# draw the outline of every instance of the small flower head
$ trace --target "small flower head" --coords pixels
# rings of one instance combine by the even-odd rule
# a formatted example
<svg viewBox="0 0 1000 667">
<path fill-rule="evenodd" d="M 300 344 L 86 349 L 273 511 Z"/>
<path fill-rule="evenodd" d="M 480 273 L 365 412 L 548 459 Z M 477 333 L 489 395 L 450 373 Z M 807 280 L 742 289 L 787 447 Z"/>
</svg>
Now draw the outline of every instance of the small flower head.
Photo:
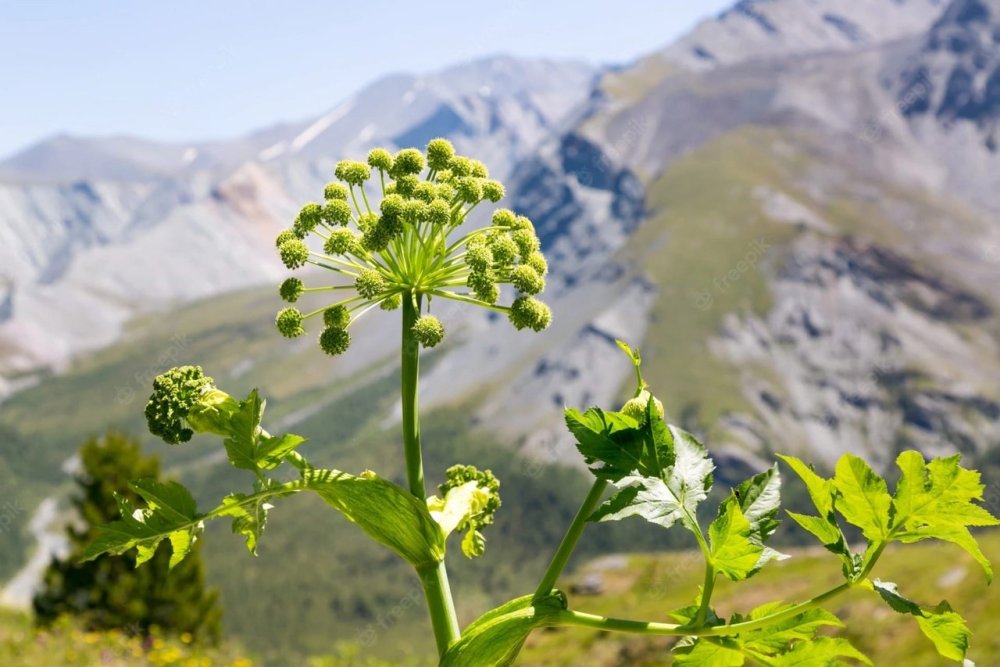
<svg viewBox="0 0 1000 667">
<path fill-rule="evenodd" d="M 299 238 L 294 231 L 290 229 L 286 229 L 281 231 L 277 236 L 275 242 L 276 247 L 280 248 L 286 241 L 294 240 Z"/>
<path fill-rule="evenodd" d="M 439 344 L 443 338 L 445 333 L 444 328 L 440 320 L 432 315 L 423 315 L 417 319 L 413 326 L 412 330 L 415 338 L 424 348 L 432 348 Z"/>
<path fill-rule="evenodd" d="M 467 265 L 475 272 L 484 272 L 491 268 L 493 263 L 493 254 L 489 247 L 482 244 L 469 247 L 467 253 L 465 260 Z"/>
<path fill-rule="evenodd" d="M 379 305 L 382 311 L 390 311 L 398 309 L 401 305 L 402 301 L 400 294 L 396 293 L 383 298 Z"/>
<path fill-rule="evenodd" d="M 517 222 L 517 217 L 513 212 L 508 209 L 497 209 L 492 216 L 492 223 L 494 226 L 501 227 L 514 228 Z"/>
<path fill-rule="evenodd" d="M 517 246 L 520 257 L 525 260 L 540 249 L 540 242 L 537 236 L 532 231 L 525 229 L 518 229 L 511 233 L 511 238 Z"/>
<path fill-rule="evenodd" d="M 348 196 L 348 190 L 343 184 L 334 181 L 327 184 L 324 189 L 324 197 L 327 201 L 336 200 L 346 200 Z"/>
<path fill-rule="evenodd" d="M 346 200 L 340 199 L 330 199 L 323 208 L 321 214 L 322 220 L 328 224 L 334 226 L 345 226 L 352 220 L 352 214 L 350 205 Z"/>
<path fill-rule="evenodd" d="M 481 161 L 472 159 L 474 160 L 470 160 L 470 174 L 474 177 L 482 179 L 487 179 L 489 176 L 489 172 L 487 166 Z"/>
<path fill-rule="evenodd" d="M 448 202 L 441 198 L 436 198 L 427 205 L 427 217 L 428 221 L 437 226 L 441 227 L 448 224 L 451 219 L 451 208 Z"/>
<path fill-rule="evenodd" d="M 406 198 L 410 198 L 414 196 L 420 181 L 418 177 L 412 174 L 403 174 L 397 176 L 393 183 L 394 187 L 394 192 Z"/>
<path fill-rule="evenodd" d="M 505 188 L 501 182 L 491 179 L 482 181 L 482 189 L 484 198 L 494 203 L 500 201 L 505 195 Z"/>
<path fill-rule="evenodd" d="M 495 261 L 501 265 L 508 265 L 513 262 L 518 253 L 518 247 L 512 238 L 506 234 L 499 234 L 489 240 L 489 246 Z"/>
<path fill-rule="evenodd" d="M 483 194 L 482 180 L 478 178 L 469 176 L 460 178 L 456 184 L 456 191 L 461 201 L 470 204 L 475 204 L 482 200 Z"/>
<path fill-rule="evenodd" d="M 491 272 L 487 271 L 473 271 L 469 276 L 467 280 L 468 287 L 472 290 L 473 294 L 480 300 L 491 305 L 496 303 L 500 295 L 500 291 L 495 278 Z"/>
<path fill-rule="evenodd" d="M 541 252 L 536 251 L 532 253 L 525 259 L 525 263 L 535 269 L 538 274 L 543 277 L 547 275 L 548 271 L 548 263 L 544 256 Z"/>
<path fill-rule="evenodd" d="M 425 162 L 423 154 L 418 150 L 414 148 L 409 148 L 398 151 L 395 157 L 393 168 L 393 175 L 397 178 L 403 175 L 414 175 L 418 174 L 423 170 Z"/>
<path fill-rule="evenodd" d="M 279 248 L 279 253 L 282 261 L 287 268 L 292 269 L 296 269 L 304 265 L 309 260 L 309 249 L 303 241 L 298 239 L 294 239 L 284 242 Z"/>
<path fill-rule="evenodd" d="M 302 325 L 303 319 L 302 313 L 298 309 L 291 307 L 280 310 L 276 317 L 276 326 L 279 332 L 285 337 L 292 338 L 303 335 L 305 331 Z"/>
<path fill-rule="evenodd" d="M 372 269 L 364 269 L 359 274 L 355 282 L 355 286 L 358 294 L 367 299 L 376 299 L 386 288 L 385 281 L 382 275 L 378 270 Z"/>
<path fill-rule="evenodd" d="M 664 414 L 664 406 L 660 400 L 652 396 L 648 390 L 644 389 L 638 395 L 626 402 L 621 411 L 641 424 L 646 422 L 648 403 L 652 399 L 653 403 L 652 412 L 654 418 L 663 418 Z"/>
<path fill-rule="evenodd" d="M 351 337 L 349 332 L 345 328 L 327 327 L 322 332 L 319 339 L 320 348 L 326 353 L 332 356 L 336 356 L 344 353 L 349 347 L 351 343 Z"/>
<path fill-rule="evenodd" d="M 393 169 L 393 159 L 390 153 L 386 150 L 382 148 L 375 148 L 368 153 L 367 160 L 368 164 L 373 168 L 388 173 Z"/>
<path fill-rule="evenodd" d="M 224 434 L 229 432 L 228 422 L 238 409 L 239 405 L 231 396 L 215 388 L 212 378 L 205 376 L 201 368 L 196 366 L 180 366 L 172 369 L 156 377 L 153 383 L 153 392 L 145 408 L 145 414 L 150 432 L 171 445 L 189 441 L 194 432 L 208 432 Z"/>
<path fill-rule="evenodd" d="M 366 164 L 361 162 L 350 160 L 344 160 L 337 164 L 335 170 L 335 176 L 340 180 L 352 186 L 361 186 L 371 175 L 371 168 Z"/>
<path fill-rule="evenodd" d="M 547 328 L 551 322 L 551 311 L 547 305 L 532 296 L 519 296 L 512 304 L 508 315 L 509 319 L 516 329 L 521 330 L 528 328 L 538 332 Z"/>
<path fill-rule="evenodd" d="M 324 323 L 326 327 L 343 329 L 347 329 L 351 318 L 350 313 L 345 305 L 339 304 L 326 309 L 323 314 Z"/>
<path fill-rule="evenodd" d="M 523 294 L 533 295 L 538 294 L 544 290 L 545 282 L 543 278 L 530 266 L 523 264 L 515 267 L 511 273 L 511 282 L 516 289 Z"/>
<path fill-rule="evenodd" d="M 310 202 L 303 207 L 296 218 L 293 227 L 297 236 L 301 239 L 313 231 L 323 220 L 323 207 L 319 204 L 315 202 Z"/>
<path fill-rule="evenodd" d="M 304 286 L 301 280 L 296 277 L 291 277 L 283 281 L 279 289 L 279 293 L 282 299 L 287 302 L 292 303 L 296 302 L 302 294 L 304 290 Z"/>
<path fill-rule="evenodd" d="M 346 254 L 354 250 L 358 241 L 356 233 L 350 229 L 344 228 L 339 228 L 331 231 L 330 235 L 324 243 L 324 252 L 334 256 Z"/>
<path fill-rule="evenodd" d="M 316 308 L 285 308 L 275 320 L 281 333 L 292 338 L 303 334 L 308 318 L 322 319 L 326 328 L 320 336 L 321 348 L 335 355 L 344 351 L 349 343 L 347 331 L 358 319 L 376 308 L 393 311 L 405 303 L 426 306 L 431 298 L 445 298 L 506 314 L 516 328 L 542 330 L 552 317 L 547 307 L 534 296 L 544 290 L 547 266 L 531 221 L 504 208 L 495 212 L 487 228 L 463 228 L 473 207 L 500 200 L 505 194 L 501 183 L 490 179 L 486 164 L 456 153 L 449 141 L 437 138 L 428 144 L 426 153 L 410 147 L 393 154 L 378 148 L 369 152 L 366 162 L 347 160 L 338 163 L 334 172 L 338 181 L 325 186 L 323 203 L 309 203 L 299 212 L 294 227 L 280 234 L 276 244 L 283 263 L 292 270 L 310 263 L 334 273 L 340 281 L 330 286 L 306 289 L 298 279 L 287 280 L 279 290 L 283 298 L 292 303 L 350 290 L 343 298 Z M 440 321 L 426 314 L 411 331 L 428 348 L 440 342 L 444 329 Z M 501 303 L 502 285 L 512 285 L 518 298 L 508 305 Z M 368 184 L 374 168 L 382 172 Z M 375 189 L 381 190 L 381 198 L 374 198 Z"/>
<path fill-rule="evenodd" d="M 431 169 L 439 172 L 448 169 L 449 162 L 455 153 L 454 148 L 450 141 L 442 138 L 437 138 L 430 141 L 427 145 L 427 159 L 428 165 Z"/>
<path fill-rule="evenodd" d="M 449 170 L 454 177 L 466 177 L 471 175 L 472 169 L 472 161 L 467 157 L 455 155 L 449 163 Z"/>
<path fill-rule="evenodd" d="M 473 466 L 456 465 L 446 470 L 446 481 L 438 487 L 443 498 L 447 498 L 450 491 L 471 485 L 475 490 L 472 501 L 468 507 L 467 513 L 454 529 L 466 532 L 461 545 L 464 555 L 469 558 L 481 557 L 484 553 L 486 541 L 480 530 L 494 523 L 495 514 L 501 506 L 499 491 L 499 482 L 490 470 L 481 471 Z"/>
</svg>

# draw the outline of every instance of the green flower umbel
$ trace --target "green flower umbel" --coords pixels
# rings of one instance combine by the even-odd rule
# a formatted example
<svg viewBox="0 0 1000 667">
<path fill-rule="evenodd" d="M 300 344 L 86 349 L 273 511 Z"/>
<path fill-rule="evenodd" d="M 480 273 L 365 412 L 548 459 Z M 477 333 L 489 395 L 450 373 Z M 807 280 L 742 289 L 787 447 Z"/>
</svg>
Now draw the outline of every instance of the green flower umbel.
<svg viewBox="0 0 1000 667">
<path fill-rule="evenodd" d="M 205 375 L 199 366 L 180 366 L 172 369 L 156 377 L 153 383 L 154 390 L 144 410 L 150 432 L 171 445 L 189 441 L 195 432 L 227 435 L 231 429 L 228 423 L 239 408 L 239 403 L 229 395 L 214 386 L 212 378 Z"/>
<path fill-rule="evenodd" d="M 324 203 L 310 202 L 304 206 L 289 229 L 280 233 L 275 243 L 283 263 L 292 270 L 308 265 L 323 267 L 337 275 L 339 284 L 307 288 L 298 277 L 287 278 L 278 292 L 285 301 L 293 304 L 311 293 L 346 292 L 344 298 L 325 302 L 307 313 L 290 307 L 279 312 L 275 323 L 282 334 L 292 338 L 303 334 L 310 319 L 323 320 L 319 346 L 331 355 L 341 354 L 350 346 L 349 326 L 375 307 L 393 311 L 407 298 L 418 308 L 429 307 L 433 297 L 449 299 L 504 313 L 516 328 L 540 331 L 549 325 L 552 311 L 536 297 L 544 290 L 548 267 L 531 221 L 506 209 L 495 210 L 489 226 L 461 232 L 471 210 L 483 202 L 495 203 L 504 197 L 504 185 L 490 178 L 484 163 L 457 154 L 448 140 L 433 139 L 425 153 L 411 147 L 392 154 L 383 148 L 370 151 L 366 162 L 342 161 L 334 169 L 337 180 L 324 187 Z M 415 322 L 413 335 L 425 348 L 440 344 L 446 329 L 436 317 L 424 314 Z M 504 285 L 510 286 L 510 305 L 501 305 Z"/>
</svg>

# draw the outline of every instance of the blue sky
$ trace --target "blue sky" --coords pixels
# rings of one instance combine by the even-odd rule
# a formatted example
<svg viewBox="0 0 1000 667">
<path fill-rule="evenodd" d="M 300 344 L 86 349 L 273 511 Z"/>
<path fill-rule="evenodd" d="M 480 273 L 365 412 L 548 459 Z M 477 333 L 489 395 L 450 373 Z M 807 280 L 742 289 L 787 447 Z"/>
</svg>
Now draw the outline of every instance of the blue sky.
<svg viewBox="0 0 1000 667">
<path fill-rule="evenodd" d="M 57 132 L 85 135 L 130 134 L 164 140 L 226 138 L 283 120 L 295 120 L 323 112 L 371 80 L 392 71 L 427 71 L 487 54 L 579 58 L 601 63 L 621 63 L 662 46 L 690 28 L 698 20 L 722 10 L 734 0 L 582 0 L 558 2 L 518 0 L 490 3 L 476 1 L 406 2 L 363 0 L 354 3 L 244 0 L 174 0 L 162 3 L 73 0 L 4 0 L 0 5 L 0 86 L 5 96 L 0 108 L 0 157 Z"/>
</svg>

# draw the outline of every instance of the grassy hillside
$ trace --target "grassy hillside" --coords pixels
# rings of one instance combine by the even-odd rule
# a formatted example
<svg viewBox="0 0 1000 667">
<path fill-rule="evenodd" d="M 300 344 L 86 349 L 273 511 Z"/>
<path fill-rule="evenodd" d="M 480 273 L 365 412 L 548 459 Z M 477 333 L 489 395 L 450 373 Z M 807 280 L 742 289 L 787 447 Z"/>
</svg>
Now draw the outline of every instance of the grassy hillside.
<svg viewBox="0 0 1000 667">
<path fill-rule="evenodd" d="M 145 644 L 117 633 L 88 633 L 68 623 L 38 635 L 25 616 L 3 611 L 0 615 L 0 664 L 46 667 L 57 660 L 59 664 L 158 667 L 190 667 L 213 666 L 250 667 L 268 662 L 266 653 L 242 649 L 231 641 L 215 649 L 194 648 L 180 638 L 161 638 Z M 697 592 L 701 563 L 698 553 L 685 551 L 656 555 L 611 555 L 586 563 L 559 584 L 569 592 L 578 583 L 600 581 L 601 594 L 569 594 L 575 609 L 622 617 L 664 619 L 668 610 L 687 604 Z M 922 544 L 888 551 L 876 573 L 881 579 L 896 581 L 909 596 L 926 604 L 945 599 L 965 615 L 974 634 L 969 655 L 980 666 L 1000 663 L 1000 598 L 987 593 L 980 568 L 962 552 L 948 545 Z M 594 667 L 664 665 L 673 641 L 575 629 L 550 629 L 532 634 L 518 664 L 527 667 L 570 667 L 583 664 Z M 875 665 L 894 664 L 935 667 L 944 663 L 910 617 L 899 616 L 871 594 L 859 591 L 834 600 L 828 607 L 848 623 L 843 634 L 874 659 Z M 360 633 L 354 642 L 328 641 L 322 652 L 303 658 L 287 652 L 270 662 L 318 667 L 429 667 L 435 663 L 425 657 L 434 649 L 426 642 L 411 643 L 418 632 L 411 632 L 409 617 L 419 615 L 404 599 L 384 624 Z M 796 550 L 790 560 L 772 565 L 750 582 L 736 586 L 723 581 L 716 590 L 717 609 L 724 614 L 745 610 L 771 599 L 799 600 L 837 583 L 840 577 L 837 559 L 820 549 Z M 408 644 L 417 652 L 409 657 L 379 658 L 373 644 Z M 980 536 L 986 555 L 1000 563 L 1000 530 Z M 288 609 L 277 599 L 266 605 L 275 621 Z"/>
</svg>

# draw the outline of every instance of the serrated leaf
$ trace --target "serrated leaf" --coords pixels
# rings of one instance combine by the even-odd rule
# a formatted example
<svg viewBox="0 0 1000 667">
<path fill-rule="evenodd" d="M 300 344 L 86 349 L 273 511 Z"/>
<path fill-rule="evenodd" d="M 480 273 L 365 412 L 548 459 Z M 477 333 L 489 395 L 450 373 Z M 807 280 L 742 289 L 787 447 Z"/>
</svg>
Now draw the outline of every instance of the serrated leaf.
<svg viewBox="0 0 1000 667">
<path fill-rule="evenodd" d="M 169 539 L 173 549 L 171 561 L 173 567 L 187 554 L 201 526 L 201 517 L 197 514 L 195 502 L 189 491 L 177 482 L 160 482 L 150 479 L 134 481 L 130 486 L 149 504 L 146 509 L 136 509 L 124 497 L 116 496 L 122 519 L 100 527 L 97 537 L 85 548 L 81 561 L 91 560 L 105 553 L 120 555 L 134 548 L 137 552 L 136 565 L 140 565 L 152 558 L 163 539 Z"/>
<path fill-rule="evenodd" d="M 993 574 L 991 564 L 966 526 L 991 526 L 1000 524 L 985 508 L 974 503 L 982 500 L 983 486 L 978 472 L 960 468 L 958 455 L 936 459 L 927 464 L 918 452 L 904 452 L 897 459 L 897 464 L 902 472 L 893 501 L 895 510 L 894 528 L 896 539 L 907 544 L 925 539 L 938 539 L 954 543 L 968 552 L 983 568 L 988 580 L 992 581 Z"/>
<path fill-rule="evenodd" d="M 675 657 L 672 664 L 676 667 L 740 667 L 745 664 L 746 659 L 737 641 L 726 638 L 703 638 L 686 645 L 680 645 L 674 649 Z"/>
<path fill-rule="evenodd" d="M 218 515 L 232 517 L 232 533 L 243 535 L 246 541 L 247 550 L 256 557 L 260 537 L 264 530 L 267 521 L 268 511 L 273 507 L 263 498 L 253 498 L 241 493 L 227 495 L 223 500 Z"/>
<path fill-rule="evenodd" d="M 971 633 L 962 617 L 944 604 L 936 608 L 930 614 L 925 609 L 925 614 L 916 618 L 917 622 L 925 636 L 932 641 L 940 655 L 953 660 L 960 661 L 964 659 L 968 646 Z"/>
<path fill-rule="evenodd" d="M 627 416 L 594 408 L 588 409 L 584 414 L 572 408 L 565 410 L 566 425 L 577 441 L 577 448 L 583 456 L 591 471 L 600 478 L 615 481 L 638 472 L 642 467 L 643 435 L 636 422 Z"/>
<path fill-rule="evenodd" d="M 856 660 L 868 665 L 872 664 L 870 659 L 851 645 L 849 641 L 842 638 L 818 637 L 808 641 L 797 642 L 791 651 L 780 656 L 772 664 L 776 667 L 817 667 L 837 665 L 841 664 L 840 658 L 847 658 Z"/>
<path fill-rule="evenodd" d="M 706 498 L 712 483 L 712 473 L 714 466 L 705 449 L 694 437 L 678 428 L 670 425 L 669 432 L 672 443 L 671 464 L 663 470 L 662 477 L 627 476 L 614 483 L 620 491 L 600 507 L 590 519 L 597 521 L 619 520 L 632 516 L 640 516 L 650 522 L 668 528 L 679 520 L 692 531 L 696 527 L 695 519 L 698 504 Z"/>
<path fill-rule="evenodd" d="M 192 531 L 187 530 L 173 532 L 168 536 L 171 546 L 172 551 L 167 568 L 171 570 L 177 565 L 189 554 L 196 540 L 196 538 Z"/>
<path fill-rule="evenodd" d="M 843 623 L 835 616 L 824 609 L 816 608 L 772 625 L 740 635 L 743 645 L 752 653 L 768 655 L 777 655 L 787 651 L 791 644 L 798 641 L 811 641 L 822 627 L 842 627 Z M 751 621 L 761 619 L 788 609 L 793 606 L 779 601 L 778 601 L 761 605 L 750 612 L 747 619 Z"/>
<path fill-rule="evenodd" d="M 449 646 L 439 663 L 440 667 L 507 667 L 514 662 L 528 636 L 534 629 L 552 624 L 559 613 L 566 608 L 565 596 L 555 591 L 552 595 L 534 602 L 530 596 L 519 598 L 489 612 L 466 628 L 459 640 Z"/>
<path fill-rule="evenodd" d="M 868 583 L 877 594 L 896 612 L 915 616 L 921 630 L 933 643 L 941 656 L 961 662 L 965 657 L 971 634 L 963 618 L 951 609 L 947 602 L 943 602 L 933 608 L 926 608 L 906 598 L 899 592 L 896 584 L 892 582 L 885 582 L 877 579 Z"/>
<path fill-rule="evenodd" d="M 833 496 L 834 488 L 832 482 L 819 476 L 811 467 L 796 457 L 783 455 L 777 456 L 788 465 L 802 480 L 820 516 L 826 516 L 833 510 Z"/>
<path fill-rule="evenodd" d="M 731 496 L 721 505 L 719 516 L 709 525 L 710 556 L 712 564 L 717 571 L 734 581 L 739 581 L 747 578 L 756 570 L 764 550 L 763 546 L 751 540 L 752 526 L 744 515 L 735 496 Z"/>
<path fill-rule="evenodd" d="M 814 516 L 800 514 L 790 511 L 785 512 L 801 527 L 815 536 L 828 550 L 839 555 L 847 555 L 847 549 L 841 532 L 838 527 L 826 519 Z"/>
<path fill-rule="evenodd" d="M 285 456 L 307 440 L 303 436 L 292 434 L 283 434 L 276 436 L 272 436 L 260 439 L 255 454 L 255 464 L 262 470 L 271 470 L 280 466 Z"/>
<path fill-rule="evenodd" d="M 776 463 L 773 467 L 741 483 L 733 490 L 744 516 L 750 524 L 752 536 L 762 544 L 769 537 L 774 533 L 780 523 L 776 517 L 781 504 L 781 477 Z"/>
<path fill-rule="evenodd" d="M 180 522 L 192 520 L 196 515 L 196 503 L 190 492 L 181 484 L 173 481 L 161 482 L 151 479 L 142 479 L 130 483 L 130 487 L 147 502 L 151 510 L 155 510 L 166 519 Z"/>
<path fill-rule="evenodd" d="M 865 537 L 872 542 L 883 540 L 890 532 L 890 509 L 892 502 L 885 480 L 881 477 L 862 459 L 851 454 L 846 454 L 838 461 L 833 483 L 838 492 L 835 504 L 836 510 L 851 524 L 861 529 Z"/>
</svg>

